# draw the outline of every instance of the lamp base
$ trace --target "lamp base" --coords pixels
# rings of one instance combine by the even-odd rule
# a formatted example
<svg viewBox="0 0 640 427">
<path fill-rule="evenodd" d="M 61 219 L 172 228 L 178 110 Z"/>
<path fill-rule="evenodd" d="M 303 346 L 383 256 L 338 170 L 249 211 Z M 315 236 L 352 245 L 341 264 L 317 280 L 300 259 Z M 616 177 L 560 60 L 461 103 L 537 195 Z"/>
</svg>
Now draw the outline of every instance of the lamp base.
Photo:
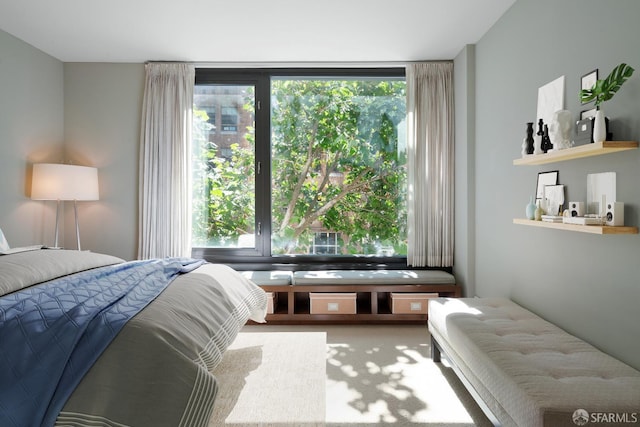
<svg viewBox="0 0 640 427">
<path fill-rule="evenodd" d="M 58 243 L 59 241 L 59 219 L 60 205 L 60 201 L 58 198 L 56 208 L 56 215 L 55 232 L 54 247 L 59 247 Z"/>
<path fill-rule="evenodd" d="M 78 218 L 77 203 L 75 199 L 74 202 L 74 208 L 75 220 L 76 234 L 77 246 L 77 250 L 79 251 L 81 250 L 80 239 L 79 225 Z"/>
</svg>

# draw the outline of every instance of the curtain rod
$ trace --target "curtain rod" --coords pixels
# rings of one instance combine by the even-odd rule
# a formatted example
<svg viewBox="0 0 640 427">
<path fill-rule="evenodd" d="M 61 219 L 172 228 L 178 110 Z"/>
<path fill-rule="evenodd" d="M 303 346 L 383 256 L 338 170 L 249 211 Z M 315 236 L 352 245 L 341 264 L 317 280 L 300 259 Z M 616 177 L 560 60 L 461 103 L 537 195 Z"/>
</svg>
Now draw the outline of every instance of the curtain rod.
<svg viewBox="0 0 640 427">
<path fill-rule="evenodd" d="M 373 67 L 378 68 L 392 68 L 405 67 L 407 62 L 341 62 L 337 61 L 327 62 L 322 62 L 305 61 L 301 62 L 209 62 L 193 63 L 198 68 L 369 68 Z"/>
<path fill-rule="evenodd" d="M 370 62 L 366 61 L 358 62 L 343 62 L 339 61 L 317 62 L 308 61 L 298 62 L 196 62 L 186 61 L 183 63 L 188 63 L 192 64 L 197 68 L 396 68 L 405 67 L 410 64 L 415 63 L 445 63 L 454 62 L 451 60 L 435 60 L 433 61 L 412 61 Z M 148 61 L 145 63 L 177 63 L 181 61 Z"/>
</svg>

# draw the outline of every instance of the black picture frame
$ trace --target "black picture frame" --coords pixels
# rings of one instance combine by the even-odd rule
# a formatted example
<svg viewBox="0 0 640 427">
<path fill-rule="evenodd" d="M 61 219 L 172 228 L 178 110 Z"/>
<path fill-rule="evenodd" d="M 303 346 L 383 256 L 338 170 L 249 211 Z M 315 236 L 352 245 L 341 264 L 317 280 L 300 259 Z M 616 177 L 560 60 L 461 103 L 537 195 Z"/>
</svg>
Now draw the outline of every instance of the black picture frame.
<svg viewBox="0 0 640 427">
<path fill-rule="evenodd" d="M 559 177 L 559 170 L 554 171 L 540 172 L 538 174 L 536 186 L 536 200 L 542 200 L 543 198 L 545 186 L 550 185 L 558 185 Z"/>
<path fill-rule="evenodd" d="M 590 108 L 592 109 L 582 110 L 580 113 L 580 120 L 583 120 L 587 118 L 591 118 L 595 117 L 596 111 L 597 111 L 596 108 Z"/>
<path fill-rule="evenodd" d="M 598 69 L 593 70 L 588 73 L 587 73 L 581 77 L 581 90 L 590 89 L 591 89 L 598 79 Z M 582 104 L 586 104 L 589 102 L 583 102 L 581 101 Z"/>
</svg>

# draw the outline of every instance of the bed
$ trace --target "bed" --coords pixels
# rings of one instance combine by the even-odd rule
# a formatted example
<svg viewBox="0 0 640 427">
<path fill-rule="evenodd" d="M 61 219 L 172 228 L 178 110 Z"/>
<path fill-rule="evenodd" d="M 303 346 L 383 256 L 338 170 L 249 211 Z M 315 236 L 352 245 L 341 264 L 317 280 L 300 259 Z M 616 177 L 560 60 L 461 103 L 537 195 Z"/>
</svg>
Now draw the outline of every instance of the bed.
<svg viewBox="0 0 640 427">
<path fill-rule="evenodd" d="M 169 259 L 126 262 L 116 257 L 96 253 L 32 247 L 18 250 L 0 250 L 0 391 L 0 425 L 4 427 L 47 426 L 100 426 L 111 427 L 182 426 L 197 427 L 209 424 L 217 389 L 216 381 L 211 372 L 246 321 L 264 322 L 267 300 L 263 290 L 227 266 L 188 259 Z"/>
</svg>

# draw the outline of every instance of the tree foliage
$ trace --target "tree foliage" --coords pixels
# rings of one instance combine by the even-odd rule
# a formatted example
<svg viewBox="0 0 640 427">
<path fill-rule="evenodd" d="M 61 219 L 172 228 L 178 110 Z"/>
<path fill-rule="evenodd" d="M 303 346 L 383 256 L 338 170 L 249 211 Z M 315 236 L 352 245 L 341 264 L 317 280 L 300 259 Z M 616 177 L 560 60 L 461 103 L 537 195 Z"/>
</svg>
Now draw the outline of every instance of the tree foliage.
<svg viewBox="0 0 640 427">
<path fill-rule="evenodd" d="M 329 231 L 339 233 L 342 254 L 370 254 L 379 252 L 380 248 L 391 246 L 396 254 L 406 254 L 405 153 L 398 139 L 398 130 L 405 118 L 405 81 L 355 80 L 304 80 L 273 80 L 272 85 L 271 140 L 272 160 L 272 251 L 277 254 L 309 253 L 315 231 Z M 202 150 L 195 157 L 204 165 L 193 187 L 197 194 L 208 194 L 208 200 L 200 201 L 196 195 L 194 204 L 194 236 L 208 242 L 235 239 L 242 234 L 253 232 L 253 195 L 246 178 L 253 175 L 253 130 L 249 128 L 246 146 L 234 145 L 231 158 L 223 158 L 209 142 L 201 141 Z M 195 129 L 202 128 L 199 136 L 206 134 L 206 117 L 199 113 Z"/>
<path fill-rule="evenodd" d="M 272 99 L 272 183 L 273 248 L 284 253 L 307 253 L 315 230 L 322 229 L 341 233 L 343 253 L 362 254 L 376 252 L 376 247 L 391 242 L 404 235 L 403 223 L 404 205 L 405 162 L 398 150 L 397 126 L 405 117 L 404 82 L 331 80 L 278 80 L 273 82 Z"/>
<path fill-rule="evenodd" d="M 194 246 L 233 246 L 241 235 L 254 233 L 255 224 L 254 195 L 254 162 L 253 149 L 235 144 L 231 145 L 231 157 L 221 156 L 216 145 L 207 139 L 209 130 L 212 126 L 206 122 L 208 118 L 205 112 L 196 110 L 194 114 L 193 141 L 194 148 L 193 177 L 193 200 L 192 205 L 193 217 L 192 236 Z M 253 142 L 253 138 L 245 137 L 248 141 Z M 247 132 L 251 135 L 251 128 Z"/>
</svg>

